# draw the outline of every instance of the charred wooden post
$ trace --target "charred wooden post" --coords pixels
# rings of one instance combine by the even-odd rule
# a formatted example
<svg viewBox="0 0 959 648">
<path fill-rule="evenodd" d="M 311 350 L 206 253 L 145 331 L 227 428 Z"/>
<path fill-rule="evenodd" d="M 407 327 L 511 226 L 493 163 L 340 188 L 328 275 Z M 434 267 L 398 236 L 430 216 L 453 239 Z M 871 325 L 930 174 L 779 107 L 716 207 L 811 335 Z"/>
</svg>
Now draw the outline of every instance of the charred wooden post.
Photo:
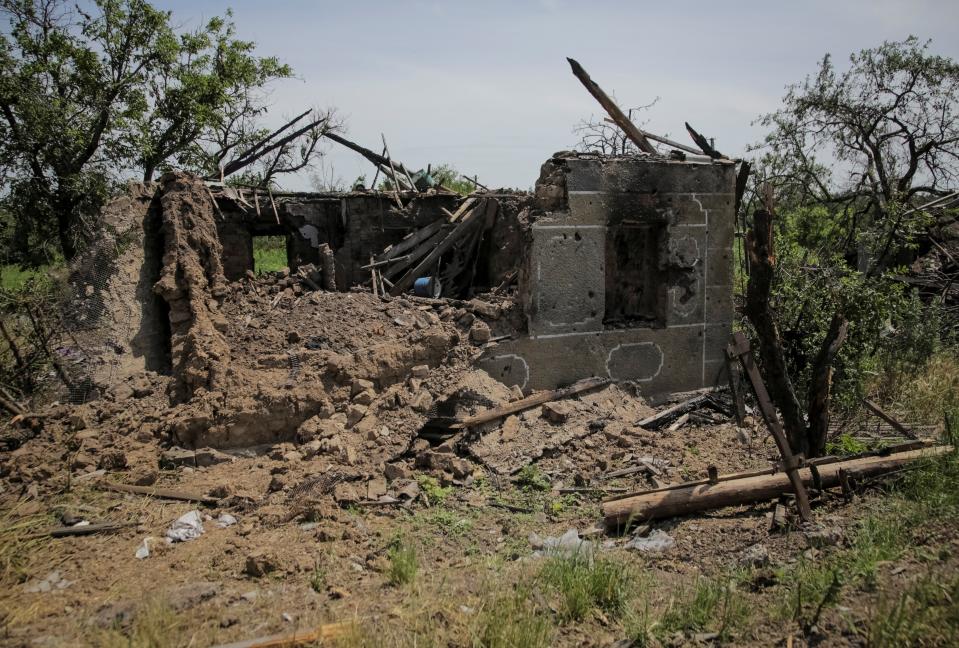
<svg viewBox="0 0 959 648">
<path fill-rule="evenodd" d="M 733 342 L 729 348 L 729 354 L 739 359 L 747 376 L 752 384 L 762 415 L 775 440 L 783 460 L 783 464 L 796 496 L 798 509 L 801 519 L 806 522 L 811 521 L 812 515 L 807 493 L 798 473 L 800 462 L 794 454 L 784 433 L 776 412 L 776 408 L 770 399 L 752 357 L 748 342 L 740 331 L 734 334 Z"/>
<path fill-rule="evenodd" d="M 594 82 L 582 66 L 572 58 L 567 58 L 574 74 L 582 83 L 590 93 L 608 113 L 615 123 L 640 150 L 646 153 L 653 154 L 658 153 L 645 136 L 629 119 L 622 111 L 602 89 L 598 84 Z"/>
</svg>

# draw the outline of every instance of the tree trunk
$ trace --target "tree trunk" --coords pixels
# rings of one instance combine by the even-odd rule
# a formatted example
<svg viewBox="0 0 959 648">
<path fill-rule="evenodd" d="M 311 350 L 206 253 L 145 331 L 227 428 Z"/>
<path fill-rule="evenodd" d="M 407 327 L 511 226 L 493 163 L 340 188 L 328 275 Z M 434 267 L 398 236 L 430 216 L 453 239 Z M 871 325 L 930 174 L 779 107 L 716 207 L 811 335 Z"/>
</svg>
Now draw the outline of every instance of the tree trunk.
<svg viewBox="0 0 959 648">
<path fill-rule="evenodd" d="M 806 457 L 815 457 L 824 454 L 829 421 L 829 412 L 832 370 L 832 364 L 846 338 L 848 330 L 848 321 L 837 313 L 832 319 L 829 329 L 814 363 L 807 394 L 809 429 L 807 434 L 810 454 Z"/>
<path fill-rule="evenodd" d="M 773 215 L 765 210 L 757 210 L 754 215 L 753 230 L 746 235 L 746 247 L 750 261 L 750 271 L 744 312 L 754 327 L 759 343 L 760 369 L 771 398 L 782 414 L 784 431 L 794 453 L 808 455 L 809 449 L 806 424 L 803 418 L 802 409 L 788 375 L 783 345 L 777 324 L 769 303 L 775 265 L 772 224 Z"/>
<path fill-rule="evenodd" d="M 605 502 L 602 506 L 602 511 L 607 527 L 620 527 L 635 523 L 693 513 L 717 508 L 773 499 L 793 489 L 786 473 L 779 473 L 697 485 L 669 490 L 660 490 Z M 894 454 L 887 457 L 869 457 L 819 465 L 815 467 L 819 474 L 822 487 L 827 488 L 840 484 L 840 470 L 855 470 L 858 476 L 878 475 L 896 470 L 916 460 L 934 457 L 953 451 L 952 446 L 938 446 Z M 813 486 L 814 482 L 810 468 L 802 468 L 799 475 L 807 486 Z"/>
</svg>

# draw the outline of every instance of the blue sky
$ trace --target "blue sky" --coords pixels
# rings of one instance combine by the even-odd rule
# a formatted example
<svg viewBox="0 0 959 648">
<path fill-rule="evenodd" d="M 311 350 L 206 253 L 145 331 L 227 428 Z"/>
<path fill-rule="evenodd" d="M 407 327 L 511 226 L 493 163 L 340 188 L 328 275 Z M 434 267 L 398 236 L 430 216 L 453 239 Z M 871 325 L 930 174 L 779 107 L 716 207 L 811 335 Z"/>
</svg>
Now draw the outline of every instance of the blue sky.
<svg viewBox="0 0 959 648">
<path fill-rule="evenodd" d="M 575 122 L 597 112 L 599 107 L 570 72 L 565 56 L 575 57 L 624 108 L 660 100 L 645 116 L 648 130 L 686 142 L 683 120 L 716 139 L 718 149 L 737 156 L 763 132 L 750 124 L 761 113 L 776 109 L 787 85 L 813 72 L 826 51 L 842 66 L 851 52 L 912 34 L 933 40 L 933 51 L 959 59 L 959 1 L 844 0 L 795 2 L 623 2 L 550 0 L 470 2 L 312 2 L 292 0 L 154 1 L 157 6 L 174 11 L 174 23 L 192 25 L 232 7 L 240 38 L 257 41 L 259 54 L 276 56 L 293 66 L 299 78 L 274 85 L 272 100 L 275 120 L 312 106 L 335 107 L 346 121 L 348 137 L 376 150 L 384 132 L 393 156 L 414 168 L 446 161 L 490 186 L 531 187 L 544 160 L 553 152 L 574 147 L 578 138 L 571 132 Z M 326 163 L 346 182 L 373 171 L 371 165 L 350 151 L 329 145 Z M 309 189 L 310 179 L 305 175 L 283 181 L 291 189 Z"/>
</svg>

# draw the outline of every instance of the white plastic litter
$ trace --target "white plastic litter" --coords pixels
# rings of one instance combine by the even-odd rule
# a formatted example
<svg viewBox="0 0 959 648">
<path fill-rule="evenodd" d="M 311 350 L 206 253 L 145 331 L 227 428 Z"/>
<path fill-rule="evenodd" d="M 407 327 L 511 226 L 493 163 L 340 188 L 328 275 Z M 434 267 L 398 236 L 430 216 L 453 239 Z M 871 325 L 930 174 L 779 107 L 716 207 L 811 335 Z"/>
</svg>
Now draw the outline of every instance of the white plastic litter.
<svg viewBox="0 0 959 648">
<path fill-rule="evenodd" d="M 665 551 L 669 549 L 675 545 L 675 540 L 669 535 L 663 531 L 655 529 L 646 537 L 635 537 L 625 544 L 623 548 L 631 549 L 646 553 L 657 553 Z"/>
<path fill-rule="evenodd" d="M 55 590 L 64 589 L 70 586 L 73 582 L 62 578 L 59 571 L 52 571 L 43 580 L 33 580 L 27 583 L 24 587 L 26 592 L 35 593 L 46 593 Z"/>
<path fill-rule="evenodd" d="M 558 556 L 569 557 L 577 555 L 591 556 L 595 549 L 594 544 L 587 540 L 580 538 L 576 529 L 570 529 L 561 536 L 557 537 L 548 536 L 544 538 L 533 532 L 529 536 L 530 543 L 534 551 L 533 556 Z"/>
<path fill-rule="evenodd" d="M 181 516 L 175 521 L 167 531 L 165 536 L 173 542 L 183 542 L 195 539 L 204 533 L 201 514 L 195 510 Z"/>
<path fill-rule="evenodd" d="M 216 526 L 220 528 L 225 528 L 236 524 L 237 522 L 236 518 L 231 515 L 226 513 L 222 513 L 216 520 Z"/>
<path fill-rule="evenodd" d="M 155 543 L 156 538 L 152 537 L 145 537 L 141 545 L 137 549 L 135 553 L 135 558 L 142 560 L 150 556 L 150 551 L 151 545 Z"/>
</svg>

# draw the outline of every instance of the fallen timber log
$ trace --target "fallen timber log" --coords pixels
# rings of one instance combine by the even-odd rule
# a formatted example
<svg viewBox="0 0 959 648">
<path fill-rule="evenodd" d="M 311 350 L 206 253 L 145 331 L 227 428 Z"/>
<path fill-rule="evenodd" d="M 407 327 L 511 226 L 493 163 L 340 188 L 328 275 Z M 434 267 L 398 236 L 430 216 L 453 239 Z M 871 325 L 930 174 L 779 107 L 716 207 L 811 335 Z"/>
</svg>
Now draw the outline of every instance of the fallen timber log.
<svg viewBox="0 0 959 648">
<path fill-rule="evenodd" d="M 657 490 L 607 502 L 602 505 L 602 511 L 607 529 L 621 528 L 653 519 L 677 516 L 713 509 L 773 499 L 793 489 L 787 474 L 780 472 L 775 474 L 747 477 L 715 483 L 698 484 L 667 490 Z M 919 459 L 934 457 L 953 451 L 952 446 L 937 446 L 880 457 L 871 457 L 818 465 L 816 467 L 822 487 L 826 488 L 840 485 L 840 471 L 852 471 L 862 478 L 891 472 Z M 812 470 L 808 466 L 797 471 L 805 485 L 814 486 Z"/>
<path fill-rule="evenodd" d="M 508 404 L 503 406 L 483 411 L 471 417 L 453 422 L 448 427 L 455 430 L 467 428 L 498 420 L 519 412 L 550 402 L 565 399 L 592 389 L 607 385 L 610 381 L 604 378 L 585 378 L 567 387 L 542 392 Z"/>
</svg>

